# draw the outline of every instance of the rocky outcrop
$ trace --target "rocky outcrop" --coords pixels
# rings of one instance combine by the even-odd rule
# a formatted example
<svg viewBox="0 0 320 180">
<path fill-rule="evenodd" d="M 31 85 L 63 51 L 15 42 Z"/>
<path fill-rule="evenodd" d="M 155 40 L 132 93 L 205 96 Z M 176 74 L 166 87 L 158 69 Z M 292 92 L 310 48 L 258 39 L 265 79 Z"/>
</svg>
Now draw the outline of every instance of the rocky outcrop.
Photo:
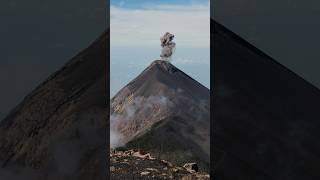
<svg viewBox="0 0 320 180">
<path fill-rule="evenodd" d="M 210 175 L 202 172 L 190 171 L 190 166 L 185 167 L 177 166 L 172 163 L 165 160 L 157 159 L 153 157 L 148 153 L 131 149 L 132 150 L 122 151 L 111 150 L 110 159 L 110 170 L 111 176 L 109 177 L 113 180 L 134 179 L 171 179 L 194 180 L 210 180 Z M 195 165 L 193 162 L 192 166 L 194 167 Z"/>
</svg>

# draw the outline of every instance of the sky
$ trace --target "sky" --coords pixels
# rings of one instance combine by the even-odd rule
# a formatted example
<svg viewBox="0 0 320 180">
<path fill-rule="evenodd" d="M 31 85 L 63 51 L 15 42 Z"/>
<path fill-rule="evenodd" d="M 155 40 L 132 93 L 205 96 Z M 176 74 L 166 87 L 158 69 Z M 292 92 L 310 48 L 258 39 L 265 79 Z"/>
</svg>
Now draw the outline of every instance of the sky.
<svg viewBox="0 0 320 180">
<path fill-rule="evenodd" d="M 160 51 L 160 38 L 166 31 L 175 34 L 176 50 L 172 58 L 172 63 L 180 69 L 210 89 L 210 5 L 208 0 L 187 1 L 185 0 L 153 0 L 155 1 L 145 0 L 129 1 L 112 0 L 110 12 L 111 17 L 110 22 L 111 36 L 111 64 L 110 71 L 111 89 L 110 94 L 111 98 L 124 86 L 138 75 L 154 60 L 159 59 Z"/>
<path fill-rule="evenodd" d="M 137 9 L 144 9 L 142 8 L 158 5 L 187 5 L 185 6 L 191 5 L 202 4 L 200 5 L 207 4 L 208 2 L 208 0 L 133 0 L 110 0 L 111 5 L 125 8 Z"/>
<path fill-rule="evenodd" d="M 316 0 L 255 0 L 214 0 L 212 7 L 211 16 L 216 20 L 254 45 L 272 57 L 280 63 L 284 65 L 320 89 L 320 55 L 319 51 L 320 35 L 320 23 L 319 19 L 320 15 L 320 1 Z"/>
<path fill-rule="evenodd" d="M 0 3 L 0 58 L 0 121 L 19 103 L 23 100 L 23 98 L 40 84 L 45 79 L 92 42 L 107 28 L 106 5 L 105 0 L 67 0 L 58 0 L 52 1 L 46 0 L 42 1 L 36 0 L 1 0 Z"/>
</svg>

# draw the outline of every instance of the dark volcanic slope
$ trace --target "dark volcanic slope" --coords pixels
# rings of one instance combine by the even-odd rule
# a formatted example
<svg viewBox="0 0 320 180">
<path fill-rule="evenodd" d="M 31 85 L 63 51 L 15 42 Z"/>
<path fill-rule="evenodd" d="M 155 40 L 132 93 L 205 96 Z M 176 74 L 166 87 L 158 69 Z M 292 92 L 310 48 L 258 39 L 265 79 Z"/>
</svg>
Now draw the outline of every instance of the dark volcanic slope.
<svg viewBox="0 0 320 180">
<path fill-rule="evenodd" d="M 0 179 L 3 180 L 19 179 L 23 180 L 52 179 L 106 179 L 106 155 L 107 143 L 106 139 L 107 115 L 108 111 L 107 102 L 108 89 L 107 88 L 107 54 L 109 47 L 108 42 L 109 32 L 106 32 L 88 48 L 80 53 L 72 59 L 62 68 L 43 83 L 25 98 L 22 103 L 15 108 L 0 124 Z"/>
<path fill-rule="evenodd" d="M 112 112 L 111 125 L 116 129 L 124 136 L 122 140 L 129 148 L 140 148 L 145 149 L 161 156 L 165 159 L 169 157 L 176 162 L 186 162 L 188 158 L 195 158 L 202 162 L 209 164 L 210 136 L 209 90 L 205 87 L 178 69 L 169 62 L 166 61 L 156 60 L 136 78 L 116 94 L 112 101 L 111 114 Z"/>
<path fill-rule="evenodd" d="M 234 180 L 238 179 L 251 180 L 262 180 L 266 179 L 285 180 L 320 179 L 320 155 L 320 145 L 319 141 L 320 133 L 320 116 L 319 112 L 320 102 L 320 91 L 310 84 L 237 36 L 216 22 L 212 22 L 213 38 L 213 67 L 214 97 L 213 101 L 214 107 L 213 125 L 214 139 L 215 179 L 223 179 Z"/>
</svg>

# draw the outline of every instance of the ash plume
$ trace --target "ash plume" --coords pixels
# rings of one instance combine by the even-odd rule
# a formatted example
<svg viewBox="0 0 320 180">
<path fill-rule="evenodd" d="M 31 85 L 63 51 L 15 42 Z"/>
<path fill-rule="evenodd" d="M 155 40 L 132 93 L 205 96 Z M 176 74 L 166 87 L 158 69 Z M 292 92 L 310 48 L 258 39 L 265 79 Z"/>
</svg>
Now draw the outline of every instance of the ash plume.
<svg viewBox="0 0 320 180">
<path fill-rule="evenodd" d="M 160 38 L 162 50 L 161 51 L 161 55 L 160 53 L 161 60 L 165 60 L 170 61 L 171 59 L 171 57 L 175 49 L 176 44 L 174 41 L 173 43 L 174 35 L 168 32 L 167 32 Z"/>
</svg>

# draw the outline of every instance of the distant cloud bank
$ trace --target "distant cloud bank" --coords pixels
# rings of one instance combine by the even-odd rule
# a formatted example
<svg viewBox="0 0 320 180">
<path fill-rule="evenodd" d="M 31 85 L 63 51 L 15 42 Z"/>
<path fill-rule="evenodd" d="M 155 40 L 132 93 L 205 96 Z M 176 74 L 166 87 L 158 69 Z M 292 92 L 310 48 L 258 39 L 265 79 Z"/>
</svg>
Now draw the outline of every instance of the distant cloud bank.
<svg viewBox="0 0 320 180">
<path fill-rule="evenodd" d="M 110 13 L 111 15 L 111 20 L 110 24 L 111 28 L 111 42 L 112 46 L 124 46 L 128 47 L 132 46 L 136 47 L 151 46 L 160 48 L 160 37 L 167 31 L 175 34 L 175 41 L 177 44 L 177 48 L 182 47 L 210 48 L 210 6 L 208 0 L 208 4 L 174 5 L 167 5 L 163 4 L 159 5 L 147 6 L 138 9 L 126 8 L 112 5 Z"/>
</svg>

